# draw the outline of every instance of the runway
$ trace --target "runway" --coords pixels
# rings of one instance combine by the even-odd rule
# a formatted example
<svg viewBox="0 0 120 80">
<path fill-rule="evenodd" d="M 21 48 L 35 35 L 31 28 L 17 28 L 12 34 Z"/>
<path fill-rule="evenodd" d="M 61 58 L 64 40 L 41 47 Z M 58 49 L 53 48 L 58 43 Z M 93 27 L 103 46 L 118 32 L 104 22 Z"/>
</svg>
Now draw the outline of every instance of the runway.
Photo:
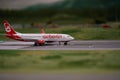
<svg viewBox="0 0 120 80">
<path fill-rule="evenodd" d="M 69 45 L 66 45 L 66 46 L 62 44 L 60 46 L 58 42 L 47 44 L 46 44 L 43 46 L 33 46 L 34 44 L 34 42 L 27 42 L 11 41 L 6 41 L 0 42 L 0 50 L 120 50 L 120 40 L 88 40 L 84 41 L 72 41 L 67 44 Z"/>
<path fill-rule="evenodd" d="M 62 45 L 64 44 L 58 45 L 57 41 L 56 43 L 48 44 L 44 45 L 46 46 L 33 46 L 34 43 L 32 42 L 27 42 L 11 41 L 6 41 L 0 42 L 0 50 L 120 50 L 120 40 L 89 40 L 85 41 L 72 41 L 66 46 Z M 84 73 L 80 72 L 82 73 L 65 73 L 61 74 L 57 73 L 32 73 L 34 74 L 27 73 L 29 74 L 25 73 L 0 73 L 0 80 L 120 80 L 120 74 L 119 72 L 115 73 L 114 72 L 108 73 L 110 72 L 106 73 L 93 73 L 95 72 L 91 73 Z"/>
</svg>

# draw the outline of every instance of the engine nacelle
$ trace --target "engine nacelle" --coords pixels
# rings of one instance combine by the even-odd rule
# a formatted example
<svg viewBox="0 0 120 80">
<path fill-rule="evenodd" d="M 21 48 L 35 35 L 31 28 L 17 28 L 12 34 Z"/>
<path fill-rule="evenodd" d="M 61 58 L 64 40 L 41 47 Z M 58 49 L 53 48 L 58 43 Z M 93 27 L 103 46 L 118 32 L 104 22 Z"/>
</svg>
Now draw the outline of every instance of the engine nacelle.
<svg viewBox="0 0 120 80">
<path fill-rule="evenodd" d="M 41 45 L 45 44 L 45 41 L 43 40 L 38 40 L 37 43 Z"/>
</svg>

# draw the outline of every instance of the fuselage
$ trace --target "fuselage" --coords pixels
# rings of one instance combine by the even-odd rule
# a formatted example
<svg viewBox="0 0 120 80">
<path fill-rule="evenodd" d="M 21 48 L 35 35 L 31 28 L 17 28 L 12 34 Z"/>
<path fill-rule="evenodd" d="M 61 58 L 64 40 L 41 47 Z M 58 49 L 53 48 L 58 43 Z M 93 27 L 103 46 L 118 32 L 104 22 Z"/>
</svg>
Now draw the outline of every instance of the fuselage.
<svg viewBox="0 0 120 80">
<path fill-rule="evenodd" d="M 38 40 L 43 40 L 47 42 L 54 42 L 59 41 L 63 42 L 66 41 L 70 41 L 74 39 L 74 38 L 69 35 L 65 34 L 25 34 L 17 33 L 19 34 L 15 34 L 12 36 L 16 39 L 14 40 L 27 41 L 32 41 L 30 42 Z M 14 36 L 19 36 L 17 37 Z M 8 35 L 8 37 L 9 37 L 9 36 Z"/>
</svg>

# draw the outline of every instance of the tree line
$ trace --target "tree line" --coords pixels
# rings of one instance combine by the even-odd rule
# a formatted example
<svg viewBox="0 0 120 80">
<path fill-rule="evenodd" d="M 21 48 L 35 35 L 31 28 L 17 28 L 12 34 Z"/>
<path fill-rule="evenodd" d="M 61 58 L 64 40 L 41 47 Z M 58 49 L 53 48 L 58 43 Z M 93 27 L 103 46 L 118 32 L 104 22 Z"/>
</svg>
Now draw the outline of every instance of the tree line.
<svg viewBox="0 0 120 80">
<path fill-rule="evenodd" d="M 91 19 L 96 20 L 111 21 L 120 21 L 120 8 L 115 9 L 117 8 L 103 9 L 90 9 L 86 8 L 88 9 L 73 9 L 75 10 L 71 9 L 62 10 L 50 9 L 44 9 L 36 11 L 24 10 L 4 10 L 0 9 L 0 20 L 5 19 L 14 20 L 12 21 L 19 22 L 28 22 L 41 20 L 42 21 L 51 20 L 49 19 L 54 20 L 76 20 L 76 19 L 78 20 L 82 18 L 83 19 Z"/>
</svg>

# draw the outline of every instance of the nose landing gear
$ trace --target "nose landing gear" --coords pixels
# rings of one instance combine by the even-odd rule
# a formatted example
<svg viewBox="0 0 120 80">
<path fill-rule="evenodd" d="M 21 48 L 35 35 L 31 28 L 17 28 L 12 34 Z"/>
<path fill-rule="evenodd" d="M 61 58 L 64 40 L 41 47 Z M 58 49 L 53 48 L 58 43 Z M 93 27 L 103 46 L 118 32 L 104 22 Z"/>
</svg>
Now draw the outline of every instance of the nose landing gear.
<svg viewBox="0 0 120 80">
<path fill-rule="evenodd" d="M 64 42 L 64 45 L 68 45 L 68 42 Z"/>
</svg>

